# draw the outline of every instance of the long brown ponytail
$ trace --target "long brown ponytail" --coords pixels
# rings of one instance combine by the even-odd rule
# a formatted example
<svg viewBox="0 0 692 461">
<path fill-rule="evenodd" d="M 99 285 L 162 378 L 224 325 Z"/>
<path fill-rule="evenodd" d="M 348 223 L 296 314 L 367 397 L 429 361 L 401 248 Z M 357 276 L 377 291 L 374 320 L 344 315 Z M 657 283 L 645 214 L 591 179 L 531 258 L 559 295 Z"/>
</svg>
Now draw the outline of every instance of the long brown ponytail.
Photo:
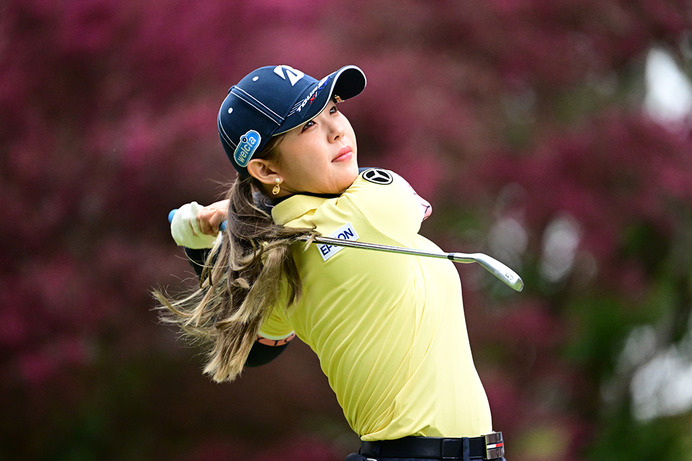
<svg viewBox="0 0 692 461">
<path fill-rule="evenodd" d="M 208 348 L 208 359 L 204 371 L 216 382 L 233 381 L 241 372 L 263 321 L 274 308 L 286 308 L 294 303 L 301 293 L 300 279 L 290 251 L 291 244 L 315 234 L 313 230 L 286 227 L 274 224 L 268 211 L 258 204 L 258 198 L 262 192 L 256 180 L 249 178 L 237 178 L 228 192 L 229 208 L 226 229 L 207 258 L 199 287 L 193 291 L 176 299 L 157 289 L 153 294 L 160 304 L 162 322 L 180 327 L 185 337 Z"/>
</svg>

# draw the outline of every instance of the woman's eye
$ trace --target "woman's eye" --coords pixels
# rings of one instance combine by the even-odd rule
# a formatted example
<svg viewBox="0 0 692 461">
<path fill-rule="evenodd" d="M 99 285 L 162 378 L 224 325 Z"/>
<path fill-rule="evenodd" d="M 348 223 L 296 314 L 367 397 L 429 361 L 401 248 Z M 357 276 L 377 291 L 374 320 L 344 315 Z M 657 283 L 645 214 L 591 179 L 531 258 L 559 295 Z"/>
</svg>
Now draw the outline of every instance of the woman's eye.
<svg viewBox="0 0 692 461">
<path fill-rule="evenodd" d="M 336 113 L 338 112 L 338 108 L 336 104 L 334 104 L 330 109 L 330 114 Z"/>
<path fill-rule="evenodd" d="M 304 124 L 302 130 L 300 131 L 305 131 L 309 128 L 315 124 L 315 122 L 313 121 L 309 121 Z"/>
</svg>

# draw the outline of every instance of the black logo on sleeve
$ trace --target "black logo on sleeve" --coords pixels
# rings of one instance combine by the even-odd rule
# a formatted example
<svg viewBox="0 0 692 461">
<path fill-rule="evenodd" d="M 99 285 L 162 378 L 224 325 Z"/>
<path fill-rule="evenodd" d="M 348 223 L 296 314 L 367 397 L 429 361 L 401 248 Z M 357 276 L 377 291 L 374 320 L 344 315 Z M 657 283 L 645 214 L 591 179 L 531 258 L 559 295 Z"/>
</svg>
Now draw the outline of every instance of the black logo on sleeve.
<svg viewBox="0 0 692 461">
<path fill-rule="evenodd" d="M 362 177 L 369 182 L 381 185 L 387 185 L 393 183 L 393 178 L 392 174 L 388 171 L 381 169 L 375 168 L 365 170 L 367 171 L 363 172 Z"/>
</svg>

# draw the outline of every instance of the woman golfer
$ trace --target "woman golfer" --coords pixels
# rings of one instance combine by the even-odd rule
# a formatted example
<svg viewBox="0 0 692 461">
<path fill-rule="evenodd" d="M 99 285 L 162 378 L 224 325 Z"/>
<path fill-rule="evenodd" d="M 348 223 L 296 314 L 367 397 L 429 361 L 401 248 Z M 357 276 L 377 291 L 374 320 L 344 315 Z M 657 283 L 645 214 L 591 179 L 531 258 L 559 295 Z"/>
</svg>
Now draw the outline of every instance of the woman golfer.
<svg viewBox="0 0 692 461">
<path fill-rule="evenodd" d="M 359 454 L 349 455 L 348 460 L 442 460 L 503 459 L 504 449 L 501 433 L 493 431 L 488 401 L 472 359 L 464 315 L 459 273 L 450 261 L 305 243 L 305 239 L 318 234 L 359 241 L 440 251 L 432 242 L 418 234 L 421 222 L 430 214 L 430 206 L 416 194 L 404 179 L 385 169 L 358 169 L 356 136 L 348 120 L 339 110 L 337 104 L 362 92 L 367 82 L 361 69 L 348 65 L 319 81 L 289 66 L 268 66 L 253 71 L 230 89 L 218 113 L 218 128 L 221 141 L 238 174 L 225 200 L 203 208 L 194 202 L 180 207 L 171 224 L 173 237 L 197 263 L 201 280 L 199 289 L 182 299 L 171 299 L 158 291 L 166 321 L 179 325 L 190 337 L 209 343 L 209 357 L 204 371 L 217 382 L 234 380 L 246 365 L 263 364 L 276 357 L 296 335 L 314 350 L 349 423 L 362 440 Z M 228 222 L 219 236 L 221 222 Z"/>
</svg>

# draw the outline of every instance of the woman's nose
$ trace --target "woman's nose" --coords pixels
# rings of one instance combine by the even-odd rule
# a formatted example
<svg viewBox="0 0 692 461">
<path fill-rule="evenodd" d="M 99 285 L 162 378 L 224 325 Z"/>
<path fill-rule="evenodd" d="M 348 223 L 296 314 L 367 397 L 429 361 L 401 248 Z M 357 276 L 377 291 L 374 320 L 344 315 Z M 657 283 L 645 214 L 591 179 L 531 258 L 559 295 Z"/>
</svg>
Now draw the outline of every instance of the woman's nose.
<svg viewBox="0 0 692 461">
<path fill-rule="evenodd" d="M 340 139 L 344 134 L 344 128 L 343 123 L 337 120 L 330 120 L 329 128 L 329 136 L 331 141 L 335 141 Z"/>
</svg>

